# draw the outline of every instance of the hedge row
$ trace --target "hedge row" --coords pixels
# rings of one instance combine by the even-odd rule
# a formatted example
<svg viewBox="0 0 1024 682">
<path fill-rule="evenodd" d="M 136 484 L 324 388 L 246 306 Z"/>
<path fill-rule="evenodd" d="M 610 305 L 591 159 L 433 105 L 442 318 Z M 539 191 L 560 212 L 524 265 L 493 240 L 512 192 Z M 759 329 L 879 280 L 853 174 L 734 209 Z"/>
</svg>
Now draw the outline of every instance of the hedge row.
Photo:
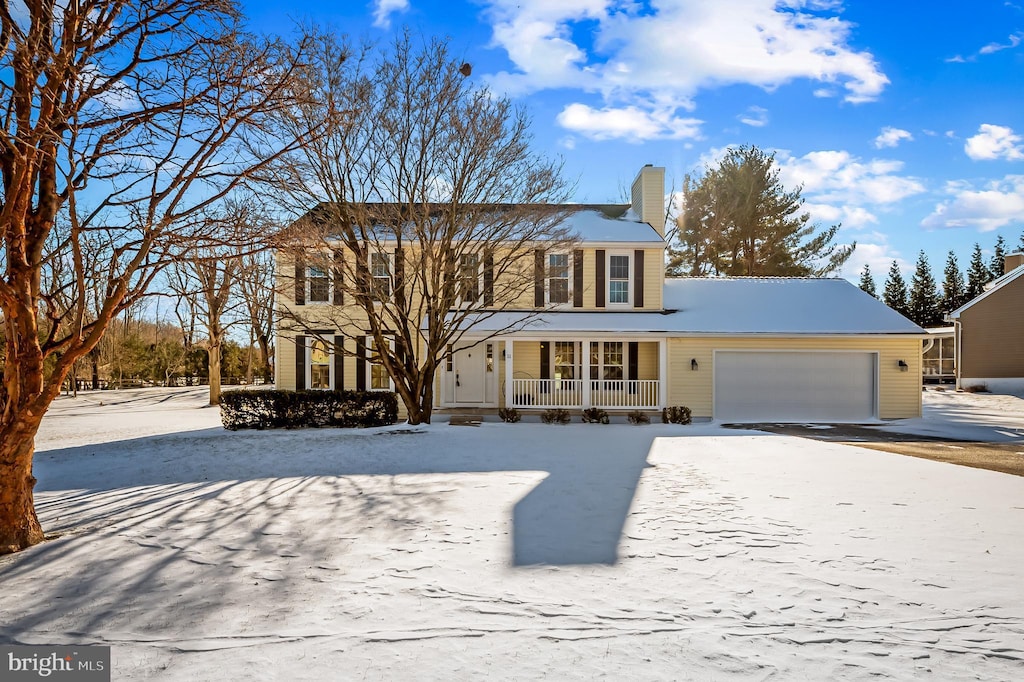
<svg viewBox="0 0 1024 682">
<path fill-rule="evenodd" d="M 223 426 L 228 430 L 282 428 L 325 427 L 370 427 L 394 424 L 397 420 L 398 402 L 395 393 L 376 391 L 322 391 L 245 390 L 225 392 L 221 396 L 221 414 Z"/>
</svg>

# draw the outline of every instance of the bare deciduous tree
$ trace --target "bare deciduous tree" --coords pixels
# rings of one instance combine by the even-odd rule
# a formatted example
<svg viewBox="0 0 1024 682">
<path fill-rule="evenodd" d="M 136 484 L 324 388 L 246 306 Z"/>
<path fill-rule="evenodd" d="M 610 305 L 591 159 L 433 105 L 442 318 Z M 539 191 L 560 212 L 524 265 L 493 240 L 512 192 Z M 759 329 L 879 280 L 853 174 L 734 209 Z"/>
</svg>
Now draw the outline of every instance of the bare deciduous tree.
<svg viewBox="0 0 1024 682">
<path fill-rule="evenodd" d="M 277 296 L 282 326 L 333 345 L 335 353 L 359 354 L 365 337 L 378 364 L 388 372 L 413 424 L 430 421 L 435 379 L 439 365 L 458 348 L 466 331 L 527 297 L 532 305 L 537 246 L 567 249 L 572 236 L 564 226 L 566 189 L 558 164 L 532 153 L 527 115 L 505 99 L 471 84 L 443 41 L 430 41 L 419 48 L 410 34 L 400 35 L 385 54 L 372 64 L 365 54 L 353 54 L 326 32 L 315 43 L 308 87 L 312 102 L 296 109 L 282 124 L 289 136 L 317 121 L 325 121 L 325 133 L 279 163 L 275 179 L 285 204 L 306 214 L 289 229 L 296 277 Z M 325 286 L 332 281 L 337 305 L 320 307 L 314 312 L 287 303 L 296 287 Z M 315 267 L 316 281 L 304 281 L 308 266 Z M 334 342 L 334 333 L 348 340 L 342 347 Z M 281 264 L 284 282 L 290 266 Z M 324 335 L 325 325 L 337 330 Z"/>
<path fill-rule="evenodd" d="M 24 0 L 24 12 L 13 13 L 9 3 L 0 3 L 0 166 L 3 186 L 0 201 L 0 309 L 3 313 L 5 360 L 0 398 L 0 553 L 16 551 L 41 541 L 44 537 L 34 509 L 32 464 L 35 436 L 42 418 L 76 361 L 95 349 L 110 322 L 141 298 L 162 268 L 194 247 L 222 239 L 200 216 L 248 176 L 291 146 L 279 129 L 267 135 L 266 117 L 293 104 L 297 49 L 245 36 L 239 31 L 237 6 L 230 0 L 84 0 L 60 3 L 55 0 Z M 40 278 L 46 263 L 62 262 L 62 303 L 58 304 L 53 282 Z"/>
</svg>

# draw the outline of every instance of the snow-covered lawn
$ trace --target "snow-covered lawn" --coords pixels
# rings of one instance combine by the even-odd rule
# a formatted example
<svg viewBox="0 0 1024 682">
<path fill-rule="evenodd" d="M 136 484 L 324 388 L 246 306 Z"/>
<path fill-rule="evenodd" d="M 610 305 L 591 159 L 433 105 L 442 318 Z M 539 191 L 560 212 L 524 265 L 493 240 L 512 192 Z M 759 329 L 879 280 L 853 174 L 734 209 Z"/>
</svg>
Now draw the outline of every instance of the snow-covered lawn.
<svg viewBox="0 0 1024 682">
<path fill-rule="evenodd" d="M 841 445 L 716 427 L 501 424 L 343 431 L 225 432 L 199 389 L 149 390 L 61 398 L 45 421 L 36 462 L 37 499 L 45 529 L 65 535 L 0 563 L 0 641 L 30 643 L 106 643 L 113 647 L 114 679 L 537 679 L 865 679 L 869 678 L 1024 679 L 1024 478 Z"/>
</svg>

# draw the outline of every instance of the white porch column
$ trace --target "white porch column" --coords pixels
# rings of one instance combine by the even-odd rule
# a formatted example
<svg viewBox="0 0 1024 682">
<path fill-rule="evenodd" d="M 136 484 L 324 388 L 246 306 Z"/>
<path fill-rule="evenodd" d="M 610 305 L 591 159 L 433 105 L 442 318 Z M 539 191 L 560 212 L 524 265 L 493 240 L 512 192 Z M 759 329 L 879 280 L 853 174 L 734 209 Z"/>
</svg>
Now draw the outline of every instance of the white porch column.
<svg viewBox="0 0 1024 682">
<path fill-rule="evenodd" d="M 585 339 L 581 341 L 582 365 L 581 377 L 582 385 L 582 398 L 583 408 L 589 408 L 593 405 L 591 404 L 590 355 L 590 341 Z"/>
<path fill-rule="evenodd" d="M 509 408 L 513 407 L 513 397 L 514 393 L 513 388 L 513 340 L 507 337 L 503 342 L 503 354 L 505 362 L 505 407 Z"/>
<path fill-rule="evenodd" d="M 659 347 L 659 406 L 663 408 L 668 406 L 667 349 L 667 340 L 663 338 L 658 341 Z"/>
</svg>

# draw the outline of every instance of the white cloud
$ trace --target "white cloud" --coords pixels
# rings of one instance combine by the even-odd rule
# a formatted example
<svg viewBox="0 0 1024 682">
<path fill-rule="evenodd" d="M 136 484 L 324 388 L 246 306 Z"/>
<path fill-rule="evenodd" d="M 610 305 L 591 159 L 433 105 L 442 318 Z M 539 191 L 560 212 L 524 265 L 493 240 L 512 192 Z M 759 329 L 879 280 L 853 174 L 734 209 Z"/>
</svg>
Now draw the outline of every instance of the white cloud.
<svg viewBox="0 0 1024 682">
<path fill-rule="evenodd" d="M 1024 146 L 1021 145 L 1022 139 L 1020 135 L 1016 135 L 1010 127 L 987 124 L 982 124 L 977 134 L 967 139 L 964 149 L 967 155 L 973 160 L 992 160 L 1002 158 L 1008 160 L 1019 160 L 1024 159 Z"/>
<path fill-rule="evenodd" d="M 516 94 L 547 89 L 565 88 L 601 94 L 605 111 L 622 111 L 634 106 L 657 119 L 676 118 L 678 110 L 692 110 L 694 97 L 700 90 L 732 84 L 748 84 L 770 90 L 799 79 L 819 83 L 829 96 L 841 95 L 848 103 L 875 100 L 889 81 L 870 53 L 849 46 L 851 23 L 839 17 L 840 4 L 830 1 L 745 0 L 741 3 L 715 3 L 704 0 L 654 0 L 646 4 L 625 0 L 485 0 L 485 17 L 492 23 L 494 44 L 506 51 L 515 68 L 490 77 L 495 90 Z M 647 125 L 636 128 L 647 139 L 672 136 L 676 131 L 670 126 Z M 607 116 L 610 137 L 619 137 L 620 116 Z M 577 30 L 585 30 L 594 40 L 576 42 Z"/>
<path fill-rule="evenodd" d="M 896 174 L 904 168 L 901 161 L 873 159 L 865 162 L 845 151 L 815 151 L 800 157 L 791 157 L 787 152 L 778 152 L 777 159 L 780 169 L 780 176 L 786 185 L 803 185 L 805 196 L 817 202 L 835 204 L 843 206 L 858 206 L 864 204 L 884 205 L 896 203 L 910 196 L 924 192 L 926 188 L 918 179 Z"/>
<path fill-rule="evenodd" d="M 878 217 L 863 207 L 851 206 L 838 206 L 822 203 L 808 202 L 804 203 L 804 209 L 811 215 L 812 220 L 826 224 L 842 223 L 844 228 L 860 229 L 872 224 L 878 224 Z"/>
<path fill-rule="evenodd" d="M 1016 48 L 1021 42 L 1024 37 L 1024 33 L 1016 33 L 1008 36 L 1008 43 L 1005 44 L 996 42 L 990 43 L 979 49 L 979 54 L 991 54 L 1003 50 Z"/>
<path fill-rule="evenodd" d="M 765 108 L 757 106 L 751 106 L 742 114 L 736 117 L 742 123 L 754 127 L 764 127 L 768 122 L 768 112 Z"/>
<path fill-rule="evenodd" d="M 990 232 L 1012 224 L 1019 223 L 1024 213 L 1024 175 L 1008 175 L 1004 179 L 991 181 L 979 189 L 966 182 L 952 182 L 947 184 L 946 191 L 952 198 L 937 205 L 934 211 L 923 220 L 921 225 L 927 229 L 950 228 L 973 228 L 981 232 Z"/>
<path fill-rule="evenodd" d="M 374 0 L 373 4 L 374 8 L 373 14 L 374 18 L 373 26 L 380 28 L 385 29 L 390 28 L 391 14 L 403 13 L 409 9 L 409 0 Z"/>
<path fill-rule="evenodd" d="M 912 141 L 914 139 L 912 135 L 909 131 L 893 127 L 884 127 L 879 134 L 874 140 L 874 146 L 879 149 L 884 148 L 892 148 L 898 146 L 902 140 Z"/>
<path fill-rule="evenodd" d="M 667 138 L 671 139 L 690 138 L 699 136 L 701 120 L 690 118 L 681 118 L 674 116 L 671 109 L 656 111 L 646 111 L 635 106 L 629 106 L 620 108 L 608 107 L 601 109 L 595 109 L 580 103 L 567 105 L 557 117 L 558 123 L 567 129 L 596 140 L 619 139 L 635 142 L 655 138 Z"/>
<path fill-rule="evenodd" d="M 864 241 L 858 241 L 855 251 L 841 269 L 840 275 L 854 281 L 858 280 L 865 263 L 869 267 L 876 286 L 876 293 L 881 296 L 892 262 L 896 261 L 903 274 L 909 274 L 914 268 L 913 264 L 902 258 L 899 251 L 893 249 L 888 243 L 885 235 L 878 233 L 866 235 Z"/>
</svg>

